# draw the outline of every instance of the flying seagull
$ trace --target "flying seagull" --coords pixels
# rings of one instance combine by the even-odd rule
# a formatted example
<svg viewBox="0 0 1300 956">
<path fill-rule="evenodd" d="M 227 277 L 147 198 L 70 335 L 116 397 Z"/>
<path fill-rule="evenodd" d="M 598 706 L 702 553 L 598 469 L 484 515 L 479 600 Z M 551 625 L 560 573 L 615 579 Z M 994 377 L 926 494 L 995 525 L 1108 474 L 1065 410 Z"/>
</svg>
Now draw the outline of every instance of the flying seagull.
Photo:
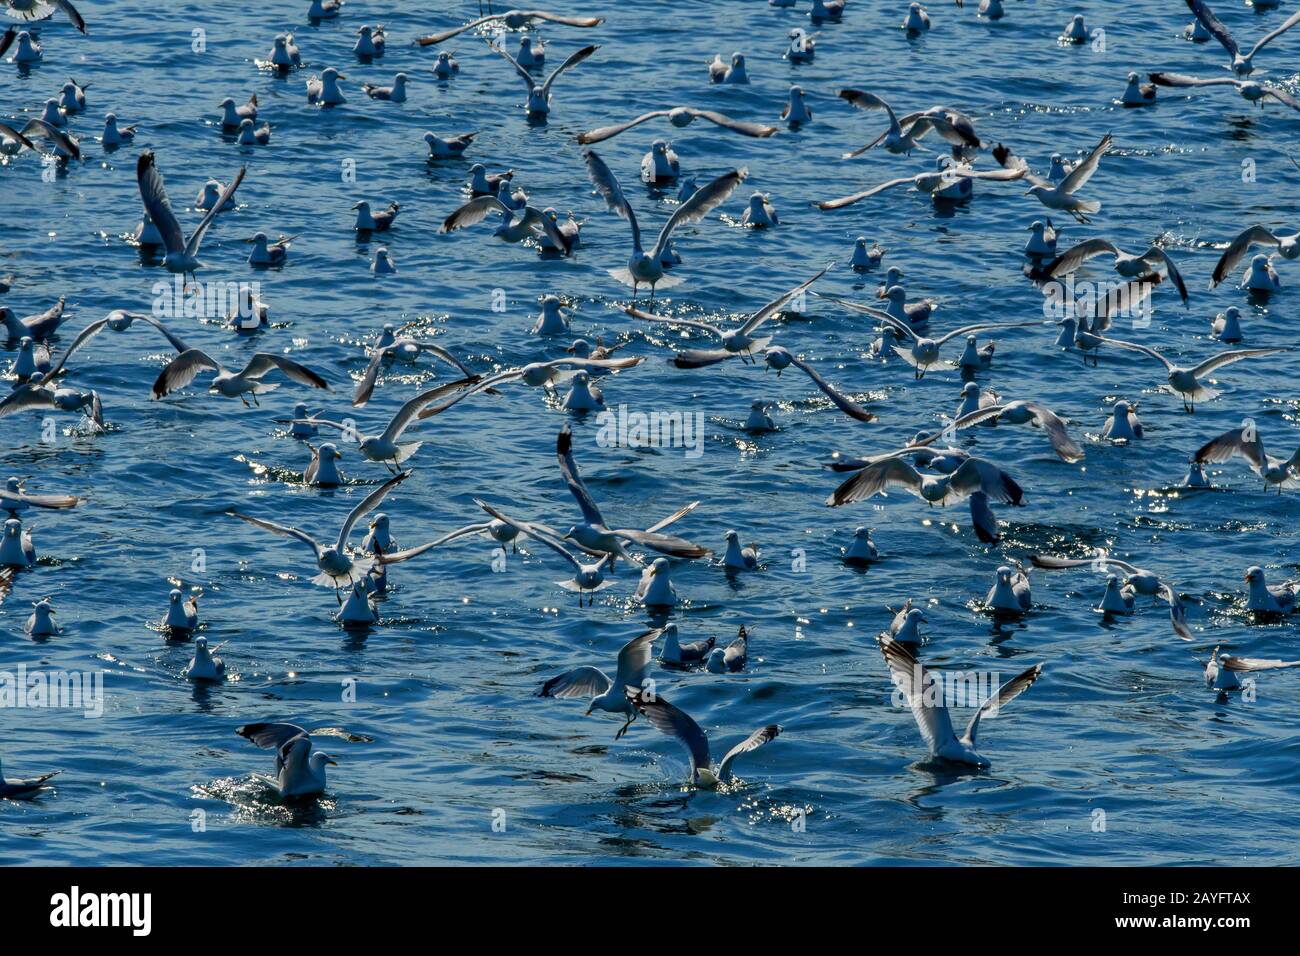
<svg viewBox="0 0 1300 956">
<path fill-rule="evenodd" d="M 536 21 L 540 21 L 581 28 L 592 28 L 603 22 L 602 17 L 582 17 L 568 16 L 539 11 L 510 10 L 504 13 L 487 15 L 452 29 L 419 37 L 413 42 L 417 45 L 425 46 L 435 45 L 469 30 L 488 24 L 499 23 L 507 29 L 518 30 Z"/>
</svg>

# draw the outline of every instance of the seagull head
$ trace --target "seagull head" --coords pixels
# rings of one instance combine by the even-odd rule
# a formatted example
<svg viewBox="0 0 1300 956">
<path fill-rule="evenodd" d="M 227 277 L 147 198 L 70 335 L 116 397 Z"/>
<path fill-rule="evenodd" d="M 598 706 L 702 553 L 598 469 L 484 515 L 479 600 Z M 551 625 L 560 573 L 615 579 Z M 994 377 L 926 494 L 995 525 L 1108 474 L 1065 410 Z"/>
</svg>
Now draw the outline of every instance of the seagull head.
<svg viewBox="0 0 1300 956">
<path fill-rule="evenodd" d="M 178 605 L 182 598 L 182 593 L 178 588 L 173 588 L 169 593 L 169 601 L 171 605 Z"/>
<path fill-rule="evenodd" d="M 21 522 L 17 519 L 10 518 L 6 520 L 4 524 L 4 532 L 6 537 L 10 538 L 14 538 L 20 535 L 22 528 Z"/>
<path fill-rule="evenodd" d="M 1255 583 L 1264 579 L 1264 573 L 1261 567 L 1255 566 L 1251 566 L 1247 571 L 1243 579 L 1249 583 Z"/>
</svg>

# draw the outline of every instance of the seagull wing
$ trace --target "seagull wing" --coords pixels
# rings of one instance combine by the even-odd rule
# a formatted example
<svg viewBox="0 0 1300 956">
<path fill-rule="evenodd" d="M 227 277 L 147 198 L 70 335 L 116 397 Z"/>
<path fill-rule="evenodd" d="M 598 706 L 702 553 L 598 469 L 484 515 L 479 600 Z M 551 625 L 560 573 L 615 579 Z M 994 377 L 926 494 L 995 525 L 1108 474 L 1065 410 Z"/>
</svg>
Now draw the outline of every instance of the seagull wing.
<svg viewBox="0 0 1300 956">
<path fill-rule="evenodd" d="M 1107 133 L 1087 157 L 1083 160 L 1062 180 L 1057 188 L 1063 193 L 1072 193 L 1086 183 L 1096 171 L 1103 155 L 1111 148 L 1113 141 L 1111 134 Z"/>
<path fill-rule="evenodd" d="M 766 304 L 756 312 L 740 327 L 739 331 L 747 335 L 753 332 L 761 323 L 774 314 L 791 300 L 805 291 L 816 281 L 824 275 L 835 264 L 831 262 L 814 276 Z"/>
<path fill-rule="evenodd" d="M 201 349 L 188 349 L 179 354 L 166 365 L 156 379 L 152 388 L 152 398 L 158 399 L 177 389 L 182 388 L 190 384 L 200 371 L 205 370 L 220 371 L 221 365 Z"/>
<path fill-rule="evenodd" d="M 1071 464 L 1084 458 L 1084 450 L 1068 433 L 1064 421 L 1049 408 L 1036 402 L 1020 402 L 1021 406 L 1029 410 L 1034 415 L 1033 422 L 1046 432 L 1054 450 L 1061 459 Z"/>
<path fill-rule="evenodd" d="M 301 530 L 290 526 L 285 526 L 263 519 L 256 518 L 236 511 L 227 511 L 226 514 L 240 519 L 263 529 L 282 536 L 292 537 L 308 545 L 312 550 L 314 555 L 318 557 L 321 549 L 317 541 Z"/>
<path fill-rule="evenodd" d="M 876 421 L 878 417 L 853 401 L 840 394 L 836 389 L 823 379 L 820 375 L 812 366 L 791 354 L 791 364 L 798 368 L 806 374 L 818 389 L 824 393 L 838 409 L 847 415 L 859 421 L 866 423 Z"/>
<path fill-rule="evenodd" d="M 783 731 L 779 725 L 773 724 L 759 729 L 754 732 L 747 738 L 730 749 L 723 758 L 719 766 L 717 775 L 720 782 L 726 784 L 732 780 L 731 765 L 737 756 L 752 751 L 776 738 Z"/>
<path fill-rule="evenodd" d="M 475 376 L 440 385 L 418 394 L 403 404 L 387 425 L 382 436 L 385 441 L 394 442 L 398 439 L 419 413 L 438 398 L 476 383 L 479 379 Z"/>
<path fill-rule="evenodd" d="M 697 559 L 705 557 L 710 554 L 710 550 L 678 536 L 634 529 L 616 529 L 615 534 L 633 543 L 669 556 L 684 559 Z"/>
<path fill-rule="evenodd" d="M 1023 490 L 1009 475 L 989 462 L 982 459 L 972 457 L 965 460 L 952 474 L 949 481 L 949 488 L 961 497 L 966 497 L 974 493 L 979 492 L 998 502 L 1019 505 L 1023 497 Z"/>
<path fill-rule="evenodd" d="M 1218 40 L 1231 56 L 1237 57 L 1239 50 L 1236 42 L 1225 26 L 1220 22 L 1204 0 L 1186 0 L 1189 9 L 1205 28 L 1209 32 Z"/>
<path fill-rule="evenodd" d="M 1153 72 L 1149 74 L 1150 81 L 1159 86 L 1174 87 L 1194 87 L 1218 85 L 1230 85 L 1237 86 L 1239 81 L 1232 77 L 1199 78 L 1194 76 L 1172 72 Z"/>
<path fill-rule="evenodd" d="M 74 137 L 52 126 L 42 119 L 30 119 L 21 131 L 24 136 L 38 135 L 50 140 L 55 146 L 61 149 L 75 159 L 79 160 L 81 156 L 78 142 Z"/>
<path fill-rule="evenodd" d="M 695 369 L 707 367 L 734 358 L 737 354 L 724 349 L 711 350 L 705 349 L 685 349 L 676 353 L 670 361 L 676 367 L 682 369 Z"/>
<path fill-rule="evenodd" d="M 385 565 L 403 562 L 418 556 L 432 549 L 465 536 L 483 532 L 489 527 L 489 523 L 478 523 L 457 529 L 432 541 L 410 548 L 398 551 L 380 554 L 378 558 L 380 564 Z"/>
<path fill-rule="evenodd" d="M 542 86 L 543 95 L 549 95 L 550 87 L 560 74 L 589 57 L 598 49 L 598 45 L 589 45 L 572 54 L 547 76 Z"/>
<path fill-rule="evenodd" d="M 779 132 L 776 128 L 761 124 L 737 120 L 720 113 L 708 110 L 688 109 L 688 113 L 692 116 L 706 120 L 719 126 L 750 137 L 759 138 L 769 137 Z"/>
<path fill-rule="evenodd" d="M 353 508 L 344 521 L 336 541 L 336 550 L 341 554 L 354 527 L 357 522 L 381 503 L 390 491 L 411 475 L 408 471 L 394 476 L 369 494 Z"/>
<path fill-rule="evenodd" d="M 671 515 L 646 529 L 647 533 L 653 533 L 658 532 L 676 522 L 692 512 L 700 505 L 701 501 L 694 501 L 675 512 Z"/>
<path fill-rule="evenodd" d="M 1103 238 L 1093 238 L 1078 243 L 1057 257 L 1046 269 L 1047 274 L 1053 277 L 1058 277 L 1073 272 L 1089 259 L 1098 255 L 1109 253 L 1117 256 L 1121 251 L 1109 241 Z"/>
<path fill-rule="evenodd" d="M 915 176 L 890 180 L 860 192 L 835 199 L 818 203 L 817 208 L 824 210 L 832 210 L 846 207 L 891 188 L 902 185 L 915 183 L 923 176 L 932 175 L 926 172 Z"/>
<path fill-rule="evenodd" d="M 662 628 L 653 628 L 642 633 L 625 644 L 618 653 L 616 680 L 617 686 L 623 688 L 632 687 L 638 692 L 642 690 L 653 658 L 654 641 L 662 634 Z"/>
<path fill-rule="evenodd" d="M 1148 264 L 1154 266 L 1162 264 L 1178 292 L 1185 308 L 1188 304 L 1188 294 L 1186 285 L 1176 265 L 1164 249 L 1153 244 L 1140 258 Z"/>
<path fill-rule="evenodd" d="M 993 148 L 992 153 L 996 161 L 1004 168 L 1013 170 L 1018 169 L 1024 170 L 1024 177 L 1033 185 L 1053 188 L 1053 184 L 1031 171 L 1026 161 L 1017 155 L 1008 147 L 1000 143 Z"/>
<path fill-rule="evenodd" d="M 373 393 L 379 371 L 386 357 L 391 354 L 391 349 L 374 349 L 365 370 L 354 391 L 352 398 L 353 407 L 362 407 L 367 404 Z"/>
<path fill-rule="evenodd" d="M 1294 13 L 1278 27 L 1260 39 L 1253 47 L 1248 55 L 1252 57 L 1274 39 L 1291 28 L 1300 21 L 1300 12 Z"/>
<path fill-rule="evenodd" d="M 585 17 L 562 15 L 539 11 L 524 11 L 522 15 L 535 19 L 552 22 L 564 25 L 582 28 L 592 28 L 603 22 L 603 17 Z"/>
<path fill-rule="evenodd" d="M 10 392 L 0 403 L 0 418 L 16 412 L 32 408 L 54 408 L 54 392 L 52 388 L 36 387 L 29 385 L 22 385 Z"/>
<path fill-rule="evenodd" d="M 492 211 L 497 211 L 513 218 L 514 210 L 503 203 L 496 195 L 484 195 L 472 199 L 461 206 L 446 217 L 438 231 L 444 235 L 463 227 L 479 223 Z"/>
<path fill-rule="evenodd" d="M 1206 443 L 1195 453 L 1194 460 L 1203 463 L 1218 463 L 1225 462 L 1238 455 L 1244 458 L 1258 471 L 1267 467 L 1267 457 L 1262 439 L 1256 430 L 1252 441 L 1247 441 L 1245 434 L 1247 427 L 1240 427 L 1228 431 Z"/>
<path fill-rule="evenodd" d="M 827 505 L 838 506 L 867 499 L 892 487 L 901 486 L 919 495 L 923 477 L 908 461 L 899 457 L 890 457 L 880 460 L 872 461 L 839 486 L 827 500 Z"/>
<path fill-rule="evenodd" d="M 648 321 L 686 326 L 708 332 L 718 338 L 722 338 L 724 334 L 722 329 L 717 326 L 704 322 L 673 317 L 658 316 L 629 306 L 625 309 L 626 313 L 636 318 Z"/>
<path fill-rule="evenodd" d="M 83 34 L 87 33 L 85 21 L 69 0 L 51 0 L 68 18 L 77 30 Z M 1261 41 L 1261 44 L 1266 41 Z"/>
<path fill-rule="evenodd" d="M 1278 659 L 1255 659 L 1224 655 L 1221 659 L 1222 664 L 1228 671 L 1244 672 L 1300 666 L 1300 661 L 1285 661 Z"/>
<path fill-rule="evenodd" d="M 691 781 L 695 782 L 698 770 L 710 770 L 711 758 L 707 737 L 696 721 L 687 714 L 661 698 L 646 701 L 640 693 L 634 698 L 635 707 L 660 732 L 676 739 L 686 750 L 690 759 Z"/>
<path fill-rule="evenodd" d="M 650 256 L 656 260 L 660 258 L 674 229 L 679 225 L 685 223 L 697 222 L 727 199 L 748 175 L 748 170 L 733 170 L 700 187 L 684 202 L 679 205 L 662 228 Z"/>
<path fill-rule="evenodd" d="M 955 338 L 993 329 L 1006 329 L 1041 325 L 1041 321 L 1035 320 L 1010 323 L 981 323 L 962 327 L 951 331 L 934 341 L 940 346 Z"/>
<path fill-rule="evenodd" d="M 580 144 L 595 144 L 614 137 L 629 129 L 653 119 L 669 115 L 670 110 L 655 110 L 641 115 L 623 123 L 595 129 L 579 134 L 575 140 Z M 698 115 L 700 111 L 692 111 L 693 115 Z"/>
<path fill-rule="evenodd" d="M 519 64 L 516 59 L 505 50 L 496 46 L 489 40 L 485 40 L 490 48 L 496 52 L 510 63 L 519 75 L 526 83 L 530 92 L 535 88 L 536 82 L 526 69 Z M 549 86 L 549 78 L 547 83 Z"/>
<path fill-rule="evenodd" d="M 217 215 L 227 204 L 233 196 L 241 183 L 246 173 L 246 166 L 242 166 L 230 184 L 225 187 L 220 196 L 194 230 L 184 248 L 185 254 L 189 256 L 196 256 L 200 247 L 203 237 Z"/>
<path fill-rule="evenodd" d="M 165 337 L 178 354 L 187 350 L 185 343 L 173 333 L 160 321 L 145 313 L 131 313 L 132 320 L 143 321 L 152 326 Z"/>
<path fill-rule="evenodd" d="M 1167 371 L 1172 371 L 1175 365 L 1157 351 L 1147 346 L 1122 340 L 1099 336 L 1104 343 L 1151 356 L 1161 362 Z"/>
<path fill-rule="evenodd" d="M 35 147 L 31 140 L 17 130 L 5 123 L 0 123 L 0 136 L 7 137 L 25 147 L 34 151 Z"/>
<path fill-rule="evenodd" d="M 920 339 L 908 324 L 881 310 L 842 299 L 831 297 L 825 297 L 830 301 L 852 311 L 871 316 L 903 334 L 914 342 Z"/>
<path fill-rule="evenodd" d="M 922 735 L 933 755 L 945 744 L 956 740 L 948 709 L 941 703 L 927 703 L 926 692 L 934 680 L 933 676 L 903 645 L 888 635 L 880 634 L 877 640 L 895 686 L 905 697 Z"/>
<path fill-rule="evenodd" d="M 508 517 L 491 505 L 479 499 L 474 499 L 476 504 L 491 516 L 512 526 L 550 548 L 560 555 L 577 571 L 583 570 L 579 560 L 552 535 L 548 533 L 542 526 Z"/>
<path fill-rule="evenodd" d="M 250 741 L 260 748 L 278 750 L 291 740 L 300 737 L 310 740 L 310 734 L 300 726 L 289 723 L 263 722 L 249 724 L 237 728 L 236 733 Z"/>
<path fill-rule="evenodd" d="M 52 381 L 64 367 L 68 359 L 76 350 L 80 346 L 100 332 L 107 323 L 107 319 L 101 319 L 87 325 L 76 337 L 60 357 L 58 361 L 45 377 L 45 381 Z"/>
<path fill-rule="evenodd" d="M 1171 625 L 1176 635 L 1182 639 L 1188 641 L 1194 640 L 1194 636 L 1186 622 L 1186 613 L 1180 599 L 1170 586 L 1162 582 L 1160 586 L 1160 596 L 1169 604 L 1170 610 Z"/>
<path fill-rule="evenodd" d="M 998 712 L 1000 708 L 1018 697 L 1038 679 L 1042 672 L 1043 664 L 1039 662 L 1002 685 L 996 694 L 984 703 L 971 718 L 962 740 L 974 748 L 976 742 L 977 734 L 982 718 L 989 714 Z"/>
<path fill-rule="evenodd" d="M 474 29 L 486 23 L 504 18 L 504 14 L 485 16 L 458 27 L 445 31 L 416 38 L 415 44 L 421 46 L 435 45 L 469 30 Z"/>
<path fill-rule="evenodd" d="M 254 354 L 239 374 L 246 379 L 260 379 L 273 369 L 278 369 L 294 382 L 316 388 L 329 390 L 328 383 L 318 374 L 300 363 L 279 354 L 258 352 Z"/>
<path fill-rule="evenodd" d="M 1272 347 L 1268 348 L 1245 349 L 1226 351 L 1214 356 L 1195 367 L 1192 371 L 1193 375 L 1197 377 L 1210 374 L 1218 369 L 1251 357 L 1275 354 L 1291 350 L 1287 348 Z"/>
<path fill-rule="evenodd" d="M 594 150 L 587 149 L 583 154 L 591 181 L 606 203 L 608 209 L 629 222 L 632 231 L 634 248 L 638 252 L 643 251 L 640 230 L 635 214 L 623 193 L 618 179 Z"/>
<path fill-rule="evenodd" d="M 588 699 L 603 695 L 613 686 L 613 681 L 601 670 L 592 666 L 581 666 L 545 681 L 537 696 L 543 697 L 568 698 L 581 698 Z"/>
<path fill-rule="evenodd" d="M 144 208 L 162 236 L 168 252 L 182 252 L 185 247 L 185 240 L 179 224 L 170 206 L 161 174 L 156 168 L 154 154 L 150 149 L 142 152 L 137 162 L 137 180 Z"/>
<path fill-rule="evenodd" d="M 1263 87 L 1263 93 L 1296 110 L 1300 110 L 1300 101 L 1288 91 L 1283 88 L 1275 86 L 1268 85 Z"/>
<path fill-rule="evenodd" d="M 561 475 L 582 513 L 584 519 L 588 524 L 605 525 L 603 516 L 582 479 L 572 452 L 572 434 L 567 422 L 557 436 L 556 453 Z"/>
</svg>

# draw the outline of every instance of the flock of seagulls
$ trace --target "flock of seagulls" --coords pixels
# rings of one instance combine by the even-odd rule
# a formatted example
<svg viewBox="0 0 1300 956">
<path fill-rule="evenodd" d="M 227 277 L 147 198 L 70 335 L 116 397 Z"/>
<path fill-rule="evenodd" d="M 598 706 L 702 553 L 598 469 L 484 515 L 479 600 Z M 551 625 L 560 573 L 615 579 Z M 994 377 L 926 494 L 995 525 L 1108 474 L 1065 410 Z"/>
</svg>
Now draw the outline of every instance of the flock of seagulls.
<svg viewBox="0 0 1300 956">
<path fill-rule="evenodd" d="M 903 112 L 869 89 L 842 88 L 818 112 L 797 84 L 770 122 L 690 105 L 667 106 L 576 134 L 598 214 L 621 218 L 630 232 L 630 255 L 607 273 L 632 291 L 623 313 L 644 328 L 671 328 L 691 343 L 663 357 L 678 369 L 701 370 L 733 360 L 781 373 L 792 366 L 850 425 L 855 443 L 889 413 L 827 380 L 826 368 L 774 343 L 773 321 L 808 296 L 873 324 L 870 354 L 886 366 L 899 359 L 918 380 L 937 370 L 958 372 L 964 382 L 959 409 L 938 429 L 867 456 L 834 455 L 826 464 L 840 478 L 825 504 L 840 508 L 903 489 L 930 507 L 968 506 L 974 535 L 989 546 L 1002 540 L 994 506 L 1022 507 L 1028 499 L 1013 458 L 974 455 L 958 445 L 970 429 L 1027 425 L 1042 432 L 1064 466 L 1086 456 L 1064 417 L 1033 397 L 1004 398 L 974 380 L 998 361 L 993 331 L 1029 347 L 1035 329 L 1045 349 L 1077 352 L 1085 363 L 1130 352 L 1160 362 L 1165 386 L 1190 414 L 1219 395 L 1213 376 L 1230 365 L 1290 353 L 1287 347 L 1232 348 L 1191 363 L 1179 348 L 1160 349 L 1114 336 L 1117 303 L 1072 301 L 1053 346 L 1046 319 L 981 321 L 937 329 L 937 302 L 909 299 L 901 270 L 891 267 L 868 303 L 822 294 L 812 288 L 836 266 L 833 261 L 737 322 L 656 312 L 656 294 L 689 280 L 673 240 L 730 201 L 750 173 L 742 165 L 697 186 L 667 139 L 652 140 L 638 175 L 672 210 L 650 241 L 619 176 L 594 147 L 651 124 L 682 131 L 696 123 L 761 143 L 817 122 L 821 110 L 846 109 L 874 138 L 841 154 L 844 161 L 904 162 L 913 152 L 938 150 L 932 169 L 886 180 L 841 198 L 809 201 L 820 211 L 886 209 L 888 191 L 907 186 L 940 204 L 971 202 L 977 185 L 1017 183 L 1044 211 L 1087 225 L 1102 206 L 1086 189 L 1115 143 L 1108 132 L 1076 161 L 1053 154 L 1046 176 L 982 130 L 987 122 L 945 104 Z M 429 358 L 450 368 L 455 379 L 414 392 L 389 419 L 363 431 L 351 418 L 296 403 L 292 415 L 273 419 L 312 451 L 302 481 L 318 487 L 338 487 L 340 446 L 354 446 L 364 461 L 385 468 L 388 476 L 343 516 L 337 534 L 323 539 L 275 520 L 273 502 L 261 515 L 231 510 L 227 517 L 310 548 L 313 584 L 333 589 L 342 627 L 372 627 L 381 620 L 373 598 L 387 591 L 389 568 L 459 541 L 478 540 L 513 549 L 527 541 L 564 571 L 556 583 L 588 608 L 626 566 L 638 577 L 632 600 L 658 613 L 680 602 L 671 572 L 676 562 L 715 560 L 728 574 L 762 574 L 763 550 L 729 530 L 718 552 L 670 530 L 702 504 L 694 500 L 645 528 L 645 518 L 609 520 L 582 478 L 569 424 L 555 438 L 557 476 L 580 515 L 567 529 L 479 496 L 471 523 L 411 547 L 399 547 L 381 504 L 410 477 L 433 416 L 514 387 L 543 390 L 576 416 L 605 407 L 602 385 L 647 363 L 648 355 L 616 354 L 630 342 L 576 341 L 563 358 L 480 372 L 442 346 L 389 323 L 370 345 L 350 399 L 354 410 L 369 404 L 388 368 Z M 85 325 L 63 348 L 63 299 L 45 311 L 25 317 L 0 306 L 0 319 L 15 352 L 0 418 L 39 408 L 82 413 L 97 432 L 106 426 L 100 396 L 66 385 L 95 336 L 150 325 L 174 353 L 155 377 L 150 397 L 161 401 L 208 372 L 207 391 L 255 409 L 281 383 L 333 394 L 325 375 L 277 350 L 255 351 L 238 370 L 193 346 L 153 315 L 121 308 Z M 619 715 L 621 739 L 640 718 L 681 744 L 689 760 L 688 785 L 709 790 L 737 786 L 733 764 L 783 734 L 776 722 L 759 727 L 713 764 L 708 736 L 694 719 L 657 693 L 652 664 L 724 675 L 746 669 L 753 627 L 747 621 L 730 643 L 680 634 L 678 622 L 664 622 L 627 640 L 610 672 L 580 665 L 543 682 L 538 697 L 586 701 L 586 711 Z M 982 720 L 1022 695 L 1051 669 L 1038 662 L 995 689 L 958 736 L 947 704 L 930 699 L 941 675 L 923 663 L 925 613 L 908 598 L 876 641 L 884 667 L 910 709 L 932 759 L 981 768 L 989 763 L 977 748 Z M 580 46 L 543 75 L 552 47 L 541 42 L 538 28 L 599 29 L 603 18 L 491 8 L 476 19 L 413 39 L 416 48 L 436 47 L 466 32 L 480 37 L 522 80 L 529 123 L 543 123 L 558 107 L 556 80 L 575 87 L 600 64 L 601 43 Z M 1196 641 L 1175 582 L 1100 551 L 1079 555 L 1005 555 L 981 604 L 994 617 L 1033 615 L 1031 572 L 1087 568 L 1104 576 L 1099 612 L 1133 615 L 1149 600 L 1165 604 L 1176 637 Z M 1123 293 L 1141 300 L 1166 282 L 1186 309 L 1194 299 L 1182 270 L 1160 242 L 1134 254 L 1101 235 L 1058 247 L 1061 229 L 1045 216 L 1028 224 L 1024 275 L 1049 295 L 1076 272 L 1106 261 Z M 533 202 L 506 171 L 468 166 L 467 198 L 441 220 L 444 236 L 495 218 L 494 239 L 564 259 L 580 249 L 582 220 Z M 204 216 L 187 236 L 171 204 L 154 150 L 145 148 L 134 163 L 142 216 L 134 241 L 157 252 L 153 265 L 192 282 L 204 269 L 200 247 L 250 173 L 247 165 L 205 185 L 195 204 Z M 1228 54 L 1227 75 L 1129 74 L 1120 105 L 1139 108 L 1155 101 L 1159 90 L 1230 86 L 1251 103 L 1300 106 L 1286 86 L 1256 79 L 1255 57 L 1300 21 L 1295 13 L 1245 51 L 1203 0 L 1187 0 L 1190 41 L 1217 41 Z M 0 123 L 0 150 L 8 164 L 29 150 L 67 169 L 84 160 L 72 120 L 89 108 L 88 85 L 71 80 L 23 123 Z M 295 723 L 256 722 L 236 733 L 277 756 L 267 786 L 285 800 L 319 796 L 335 759 Z M 1252 422 L 1206 441 L 1189 456 L 1185 489 L 1208 488 L 1203 466 L 1242 458 L 1269 491 L 1300 487 L 1300 453 L 1272 458 Z M 0 497 L 6 517 L 0 548 L 0 598 L 37 564 L 27 512 L 82 507 L 81 495 L 28 490 L 25 481 L 10 477 Z M 1300 236 L 1260 222 L 1228 241 L 1208 285 L 1228 281 L 1251 256 L 1241 287 L 1253 296 L 1282 288 L 1273 261 L 1300 258 Z M 202 635 L 201 590 L 172 587 L 160 626 L 173 638 L 193 641 L 194 657 L 179 677 L 194 682 L 223 682 L 229 669 Z M 20 22 L 5 31 L 0 47 L 23 70 L 45 58 L 35 22 L 61 13 L 83 34 L 88 26 L 68 0 L 0 0 L 4 13 Z M 214 123 L 243 147 L 267 146 L 274 135 L 256 95 L 219 101 Z M 1300 662 L 1237 657 L 1216 647 L 1204 665 L 1204 682 L 1221 694 L 1240 687 L 1242 673 L 1300 666 Z M 1270 617 L 1296 612 L 1300 583 L 1268 584 L 1260 566 L 1245 572 L 1247 610 Z M 306 103 L 324 109 L 347 103 L 347 75 L 328 66 L 305 80 Z M 402 206 L 370 198 L 352 204 L 358 236 L 393 232 Z M 1098 440 L 1133 444 L 1145 436 L 1135 402 L 1117 400 Z M 465 160 L 474 153 L 476 132 L 424 135 L 430 162 Z M 739 51 L 707 60 L 699 84 L 749 84 L 747 57 Z M 290 261 L 295 237 L 251 236 L 250 267 L 279 267 Z M 281 33 L 260 65 L 286 77 L 305 65 L 295 36 Z M 755 191 L 737 222 L 750 229 L 786 228 L 770 196 Z M 377 25 L 363 24 L 352 52 L 369 64 L 399 41 Z M 533 331 L 542 337 L 566 334 L 571 320 L 559 297 L 547 296 Z M 872 529 L 858 526 L 841 559 L 859 567 L 882 560 Z M 816 27 L 849 24 L 854 12 L 843 0 L 812 0 L 808 15 Z M 107 113 L 101 141 L 105 149 L 129 148 L 144 128 Z M 862 275 L 879 270 L 887 251 L 863 237 L 855 243 L 847 266 Z M 785 60 L 805 64 L 818 56 L 818 32 L 791 29 Z M 35 638 L 61 633 L 53 603 L 38 599 L 25 628 Z M 398 72 L 390 85 L 364 84 L 368 99 L 406 103 L 411 73 Z M 48 775 L 0 782 L 0 798 L 30 798 L 47 789 Z M 1215 317 L 1213 334 L 1227 345 L 1243 340 L 1240 309 Z M 449 50 L 434 50 L 429 72 L 444 81 L 469 68 Z M 900 28 L 918 36 L 934 26 L 923 5 L 910 3 Z M 775 431 L 768 404 L 756 399 L 744 427 L 751 432 Z M 342 0 L 312 0 L 307 16 L 315 22 L 344 16 Z M 1091 32 L 1075 15 L 1058 38 L 1062 44 L 1086 43 Z M 254 319 L 236 330 L 253 333 L 266 327 L 266 303 L 249 300 Z M 377 274 L 396 274 L 397 264 L 382 246 L 370 267 Z M 1008 15 L 1000 0 L 982 0 L 977 14 L 995 20 Z M 367 534 L 358 548 L 352 538 L 365 518 Z M 340 440 L 311 445 L 323 429 Z"/>
</svg>

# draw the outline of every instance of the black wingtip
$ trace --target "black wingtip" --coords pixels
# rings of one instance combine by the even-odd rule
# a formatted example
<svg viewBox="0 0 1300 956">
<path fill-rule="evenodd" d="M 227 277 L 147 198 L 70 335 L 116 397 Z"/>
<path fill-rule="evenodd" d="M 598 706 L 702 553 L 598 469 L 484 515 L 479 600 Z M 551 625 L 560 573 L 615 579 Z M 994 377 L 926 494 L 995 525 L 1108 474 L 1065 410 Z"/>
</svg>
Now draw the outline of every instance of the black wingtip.
<svg viewBox="0 0 1300 956">
<path fill-rule="evenodd" d="M 572 450 L 572 435 L 570 426 L 566 423 L 557 436 L 556 447 L 557 456 L 563 457 L 569 455 Z"/>
</svg>

